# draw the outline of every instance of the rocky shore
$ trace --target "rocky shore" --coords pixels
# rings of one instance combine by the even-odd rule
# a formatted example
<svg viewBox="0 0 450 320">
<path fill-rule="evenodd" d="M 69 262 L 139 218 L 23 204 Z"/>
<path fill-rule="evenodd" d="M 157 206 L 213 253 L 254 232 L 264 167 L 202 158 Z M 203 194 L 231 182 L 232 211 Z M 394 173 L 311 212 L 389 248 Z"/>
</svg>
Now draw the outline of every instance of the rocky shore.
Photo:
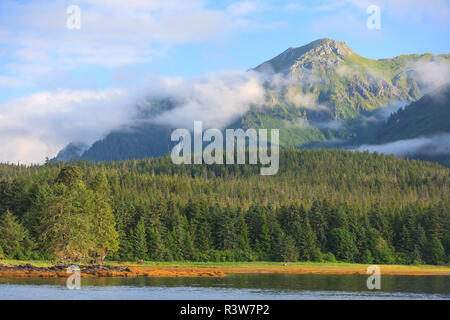
<svg viewBox="0 0 450 320">
<path fill-rule="evenodd" d="M 124 267 L 104 265 L 78 265 L 82 277 L 222 277 L 226 274 L 220 271 L 202 270 L 188 268 L 176 269 L 141 268 L 129 267 Z M 45 278 L 65 278 L 70 276 L 74 272 L 67 271 L 70 265 L 59 265 L 48 267 L 37 267 L 31 264 L 17 265 L 4 265 L 0 264 L 0 278 L 34 278 L 38 277 Z"/>
</svg>

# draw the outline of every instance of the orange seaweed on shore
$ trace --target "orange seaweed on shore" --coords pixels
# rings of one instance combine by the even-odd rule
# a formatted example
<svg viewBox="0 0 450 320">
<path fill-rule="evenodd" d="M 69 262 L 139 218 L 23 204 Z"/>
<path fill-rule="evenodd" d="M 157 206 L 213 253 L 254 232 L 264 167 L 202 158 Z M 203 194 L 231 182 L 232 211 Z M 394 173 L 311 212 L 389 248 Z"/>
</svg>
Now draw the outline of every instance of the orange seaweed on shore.
<svg viewBox="0 0 450 320">
<path fill-rule="evenodd" d="M 98 270 L 81 272 L 81 277 L 223 277 L 227 275 L 224 272 L 220 271 L 190 269 L 174 270 L 149 268 L 144 269 L 138 268 L 127 268 L 127 270 Z M 64 271 L 49 270 L 48 268 L 36 268 L 36 270 L 21 270 L 19 265 L 15 267 L 3 268 L 0 272 L 0 278 L 67 278 L 71 274 Z"/>
<path fill-rule="evenodd" d="M 348 268 L 339 268 L 339 266 L 326 267 L 322 266 L 307 267 L 301 266 L 291 268 L 281 267 L 255 267 L 251 268 L 241 267 L 189 267 L 169 266 L 165 267 L 161 266 L 117 267 L 104 266 L 81 266 L 81 276 L 84 277 L 192 277 L 224 277 L 230 274 L 256 273 L 261 274 L 333 274 L 337 275 L 350 274 L 355 274 L 366 275 L 366 270 L 365 266 Z M 0 278 L 66 278 L 71 275 L 62 267 L 58 267 L 40 268 L 29 265 L 15 266 L 10 266 L 0 265 Z M 450 271 L 446 270 L 438 270 L 396 269 L 395 266 L 382 266 L 382 274 L 387 275 L 450 275 Z"/>
</svg>

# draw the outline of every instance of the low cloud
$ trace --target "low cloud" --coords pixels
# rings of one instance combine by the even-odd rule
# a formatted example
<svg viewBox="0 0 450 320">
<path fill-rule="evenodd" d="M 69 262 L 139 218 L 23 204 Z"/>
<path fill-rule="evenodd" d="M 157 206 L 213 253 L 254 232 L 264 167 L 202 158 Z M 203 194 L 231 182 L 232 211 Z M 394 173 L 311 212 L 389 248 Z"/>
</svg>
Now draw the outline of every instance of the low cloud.
<svg viewBox="0 0 450 320">
<path fill-rule="evenodd" d="M 265 88 L 269 91 L 273 91 L 284 92 L 284 95 L 281 99 L 286 103 L 296 107 L 313 111 L 324 111 L 329 112 L 330 109 L 328 105 L 319 102 L 316 95 L 312 93 L 304 92 L 300 89 L 303 87 L 308 87 L 314 84 L 324 83 L 326 81 L 321 78 L 310 70 L 306 69 L 302 69 L 301 72 L 290 73 L 286 73 L 286 69 L 276 73 L 269 63 L 264 63 L 257 67 L 257 74 L 263 82 Z"/>
<path fill-rule="evenodd" d="M 215 128 L 223 128 L 238 117 L 244 114 L 252 107 L 259 107 L 265 102 L 265 92 L 262 83 L 262 79 L 254 72 L 229 71 L 225 72 L 210 74 L 203 77 L 192 79 L 159 77 L 155 78 L 150 81 L 150 89 L 146 93 L 147 97 L 160 99 L 169 98 L 176 102 L 176 107 L 149 120 L 155 123 L 169 125 L 175 127 L 192 127 L 194 120 L 202 120 L 205 126 Z"/>
<path fill-rule="evenodd" d="M 423 93 L 428 93 L 432 91 L 445 84 L 449 83 L 450 79 L 450 62 L 447 60 L 436 55 L 432 60 L 426 61 L 421 60 L 416 63 L 413 68 L 412 76 L 421 84 Z"/>
<path fill-rule="evenodd" d="M 133 108 L 129 105 L 129 94 L 121 90 L 89 91 L 75 91 L 62 90 L 54 92 L 43 92 L 26 97 L 0 104 L 0 162 L 18 162 L 28 164 L 43 162 L 47 156 L 52 157 L 68 143 L 75 140 L 91 143 L 113 128 L 126 124 L 132 113 Z"/>
<path fill-rule="evenodd" d="M 386 154 L 394 154 L 398 156 L 405 156 L 423 153 L 429 155 L 450 155 L 450 133 L 444 133 L 428 137 L 417 137 L 419 138 L 400 140 L 380 145 L 362 145 L 354 150 L 363 151 L 376 152 Z"/>
<path fill-rule="evenodd" d="M 326 105 L 318 102 L 316 97 L 312 94 L 305 94 L 298 92 L 296 88 L 292 88 L 288 89 L 287 93 L 285 98 L 288 103 L 292 103 L 297 107 L 307 109 L 313 111 L 327 111 L 330 109 Z"/>
<path fill-rule="evenodd" d="M 404 107 L 409 104 L 409 102 L 403 101 L 397 101 L 386 106 L 375 110 L 373 113 L 377 119 L 382 120 L 387 120 L 391 114 L 397 112 L 400 108 Z"/>
<path fill-rule="evenodd" d="M 310 124 L 307 119 L 302 118 L 298 117 L 292 120 L 282 120 L 282 121 L 286 127 L 287 128 L 312 128 Z"/>
<path fill-rule="evenodd" d="M 94 91 L 90 90 L 60 90 L 53 92 L 43 92 L 0 104 L 0 162 L 42 163 L 46 157 L 54 157 L 64 146 L 73 141 L 82 142 L 89 145 L 113 130 L 131 130 L 135 126 L 145 122 L 166 125 L 176 128 L 190 128 L 195 120 L 203 120 L 205 127 L 223 128 L 253 107 L 261 106 L 265 100 L 264 90 L 261 78 L 253 72 L 227 71 L 190 79 L 186 78 L 152 77 L 147 84 L 133 90 L 115 89 Z M 169 100 L 173 105 L 169 108 L 160 103 Z"/>
<path fill-rule="evenodd" d="M 329 120 L 331 121 L 326 121 L 314 123 L 314 126 L 320 129 L 327 129 L 336 130 L 340 128 L 344 125 L 344 122 L 340 120 Z"/>
</svg>

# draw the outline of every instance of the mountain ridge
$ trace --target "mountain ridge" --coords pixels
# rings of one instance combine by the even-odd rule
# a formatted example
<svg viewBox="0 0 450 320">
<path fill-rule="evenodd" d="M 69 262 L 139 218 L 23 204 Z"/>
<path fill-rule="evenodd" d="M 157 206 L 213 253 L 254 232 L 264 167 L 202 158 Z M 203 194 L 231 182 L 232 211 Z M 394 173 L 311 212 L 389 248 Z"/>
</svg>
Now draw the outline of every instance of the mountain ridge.
<svg viewBox="0 0 450 320">
<path fill-rule="evenodd" d="M 430 94 L 426 94 L 418 100 L 391 114 L 384 125 L 380 129 L 372 141 L 374 143 L 382 143 L 406 139 L 410 139 L 422 136 L 427 136 L 441 132 L 450 132 L 450 85 L 445 85 L 437 89 Z M 426 108 L 427 112 L 422 111 Z"/>
<path fill-rule="evenodd" d="M 397 103 L 409 104 L 420 99 L 429 88 L 416 69 L 423 65 L 450 61 L 450 55 L 412 54 L 376 60 L 365 58 L 352 51 L 345 42 L 326 38 L 322 38 L 300 47 L 289 48 L 273 58 L 256 66 L 251 70 L 264 78 L 265 102 L 262 107 L 252 108 L 227 126 L 233 128 L 253 128 L 280 129 L 280 146 L 285 147 L 300 147 L 344 139 L 365 143 L 372 132 L 363 127 L 366 122 L 374 133 L 376 128 L 366 120 L 376 111 Z M 161 126 L 144 121 L 144 125 L 133 125 L 134 129 L 131 133 L 116 129 L 94 144 L 80 155 L 73 153 L 73 158 L 93 161 L 122 160 L 167 154 L 170 146 L 170 127 Z M 152 106 L 160 115 L 178 107 L 168 96 L 159 103 L 153 101 Z M 67 154 L 56 155 L 55 160 L 67 160 Z M 141 116 L 152 117 L 153 109 Z"/>
</svg>

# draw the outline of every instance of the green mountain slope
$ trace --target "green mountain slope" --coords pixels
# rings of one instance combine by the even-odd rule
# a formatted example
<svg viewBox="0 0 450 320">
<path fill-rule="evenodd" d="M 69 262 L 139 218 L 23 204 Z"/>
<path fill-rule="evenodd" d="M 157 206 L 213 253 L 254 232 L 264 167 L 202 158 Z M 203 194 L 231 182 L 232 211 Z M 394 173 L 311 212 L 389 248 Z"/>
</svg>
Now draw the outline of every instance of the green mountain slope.
<svg viewBox="0 0 450 320">
<path fill-rule="evenodd" d="M 406 107 L 400 109 L 389 117 L 385 124 L 381 127 L 373 139 L 373 143 L 380 143 L 413 138 L 430 135 L 442 132 L 450 132 L 450 86 L 445 86 L 433 92 L 424 96 L 417 101 L 412 103 Z"/>
<path fill-rule="evenodd" d="M 352 51 L 345 43 L 329 39 L 321 39 L 301 47 L 288 49 L 272 59 L 251 69 L 264 79 L 265 99 L 263 106 L 254 107 L 226 127 L 280 129 L 280 146 L 285 147 L 307 147 L 325 143 L 330 144 L 344 140 L 354 144 L 367 143 L 372 140 L 379 126 L 386 117 L 380 115 L 379 111 L 399 102 L 406 104 L 421 99 L 424 91 L 429 88 L 417 68 L 421 64 L 442 61 L 450 61 L 450 55 L 415 54 L 399 56 L 391 59 L 374 60 L 365 58 Z M 167 154 L 170 146 L 170 128 L 148 124 L 143 125 L 133 124 L 133 131 L 122 132 L 118 128 L 83 153 L 79 158 L 92 161 L 107 160 L 132 159 Z M 153 101 L 153 109 L 142 114 L 143 120 L 178 108 L 176 103 L 168 97 L 158 103 Z M 67 154 L 56 156 L 56 160 L 65 160 Z"/>
<path fill-rule="evenodd" d="M 170 135 L 172 130 L 166 126 L 162 126 L 148 124 L 130 128 L 125 132 L 121 131 L 115 131 L 110 133 L 104 139 L 97 141 L 86 151 L 78 158 L 82 160 L 95 161 L 116 161 L 130 159 L 136 159 L 145 158 L 150 156 L 155 157 L 165 155 L 170 153 Z"/>
<path fill-rule="evenodd" d="M 253 70 L 266 74 L 281 75 L 284 80 L 281 85 L 274 85 L 270 78 L 267 82 L 267 106 L 261 110 L 252 111 L 241 119 L 239 124 L 243 127 L 257 127 L 282 128 L 281 144 L 285 146 L 299 146 L 314 142 L 322 142 L 338 138 L 348 139 L 350 134 L 354 138 L 363 133 L 359 130 L 350 131 L 334 130 L 321 123 L 333 120 L 346 121 L 357 119 L 361 115 L 401 101 L 406 103 L 417 100 L 423 95 L 422 90 L 425 85 L 413 67 L 420 63 L 432 62 L 437 59 L 448 59 L 448 55 L 437 56 L 429 54 L 419 55 L 405 55 L 390 59 L 373 60 L 365 58 L 353 52 L 345 43 L 327 39 L 320 39 L 300 48 L 290 48 L 278 56 L 258 66 Z M 352 125 L 355 129 L 359 126 Z"/>
</svg>

